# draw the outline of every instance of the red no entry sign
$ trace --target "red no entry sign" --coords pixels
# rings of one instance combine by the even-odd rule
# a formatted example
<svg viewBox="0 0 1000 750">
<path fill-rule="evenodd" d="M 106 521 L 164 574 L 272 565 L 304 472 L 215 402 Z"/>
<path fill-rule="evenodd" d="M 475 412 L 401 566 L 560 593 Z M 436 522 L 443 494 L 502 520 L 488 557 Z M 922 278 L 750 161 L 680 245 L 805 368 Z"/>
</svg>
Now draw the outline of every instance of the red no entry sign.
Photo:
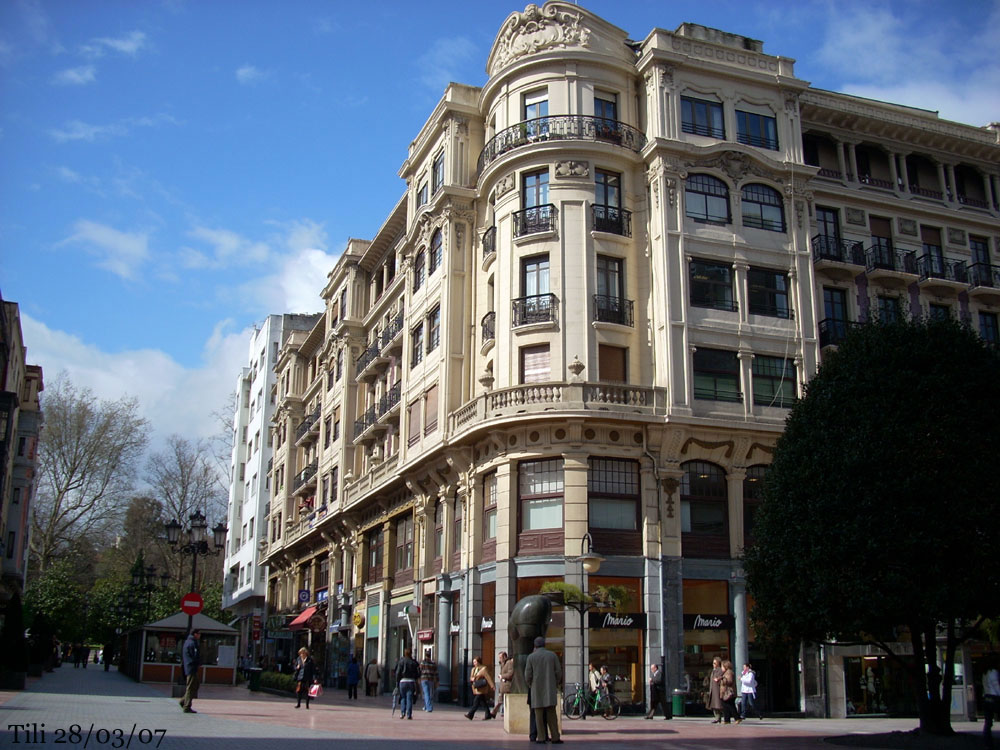
<svg viewBox="0 0 1000 750">
<path fill-rule="evenodd" d="M 193 616 L 201 612 L 204 604 L 202 596 L 196 592 L 191 592 L 181 598 L 180 607 L 183 613 Z"/>
</svg>

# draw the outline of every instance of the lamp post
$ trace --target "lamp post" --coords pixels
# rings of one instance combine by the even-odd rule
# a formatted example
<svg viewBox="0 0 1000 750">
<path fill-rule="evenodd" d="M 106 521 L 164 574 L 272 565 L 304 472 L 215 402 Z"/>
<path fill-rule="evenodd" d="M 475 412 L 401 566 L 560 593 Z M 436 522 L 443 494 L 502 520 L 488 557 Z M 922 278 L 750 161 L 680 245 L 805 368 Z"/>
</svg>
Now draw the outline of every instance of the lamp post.
<svg viewBox="0 0 1000 750">
<path fill-rule="evenodd" d="M 597 602 L 592 599 L 588 600 L 584 585 L 584 575 L 598 572 L 604 558 L 593 551 L 593 542 L 591 534 L 587 531 L 581 539 L 581 554 L 577 560 L 581 566 L 581 584 L 580 589 L 583 597 L 578 601 L 564 600 L 565 605 L 576 611 L 579 615 L 580 653 L 581 683 L 586 681 L 586 667 L 584 634 L 585 630 L 585 614 L 595 607 L 604 606 L 604 602 Z"/>
<path fill-rule="evenodd" d="M 219 555 L 225 547 L 226 534 L 229 528 L 221 521 L 212 529 L 214 545 L 210 546 L 206 536 L 207 526 L 206 517 L 198 510 L 190 515 L 188 528 L 184 529 L 177 519 L 173 519 L 164 524 L 167 534 L 167 540 L 173 550 L 182 555 L 191 555 L 192 561 L 191 592 L 195 591 L 197 583 L 197 563 L 199 556 Z M 189 614 L 188 620 L 187 635 L 192 631 L 193 616 Z"/>
<path fill-rule="evenodd" d="M 141 555 L 132 571 L 132 591 L 145 596 L 144 622 L 150 620 L 151 595 L 155 590 L 166 588 L 168 576 L 165 572 L 159 575 L 159 583 L 157 583 L 157 569 L 155 565 L 141 566 Z"/>
</svg>

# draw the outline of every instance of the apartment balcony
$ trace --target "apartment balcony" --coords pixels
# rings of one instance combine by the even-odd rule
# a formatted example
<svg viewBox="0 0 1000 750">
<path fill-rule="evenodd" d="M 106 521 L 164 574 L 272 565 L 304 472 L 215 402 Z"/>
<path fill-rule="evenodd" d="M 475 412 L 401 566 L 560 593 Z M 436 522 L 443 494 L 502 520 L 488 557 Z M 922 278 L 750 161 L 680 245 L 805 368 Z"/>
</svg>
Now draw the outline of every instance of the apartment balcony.
<svg viewBox="0 0 1000 750">
<path fill-rule="evenodd" d="M 958 202 L 963 205 L 985 210 L 989 210 L 989 203 L 985 200 L 968 196 L 960 193 L 957 197 Z"/>
<path fill-rule="evenodd" d="M 1000 267 L 986 263 L 974 263 L 969 268 L 969 281 L 970 287 L 968 291 L 970 297 L 1000 297 Z"/>
<path fill-rule="evenodd" d="M 492 226 L 484 232 L 482 239 L 483 255 L 484 259 L 485 259 L 496 253 L 496 237 L 497 231 L 496 226 Z"/>
<path fill-rule="evenodd" d="M 637 153 L 641 152 L 646 143 L 646 136 L 639 130 L 622 122 L 588 115 L 555 115 L 520 122 L 497 133 L 485 146 L 479 157 L 477 168 L 479 175 L 491 163 L 507 152 L 529 145 L 557 140 L 590 141 L 608 143 L 628 149 Z"/>
<path fill-rule="evenodd" d="M 558 322 L 558 298 L 553 294 L 549 293 L 512 299 L 513 311 L 513 326 L 516 327 L 535 324 L 552 323 Z"/>
<path fill-rule="evenodd" d="M 375 425 L 377 419 L 376 406 L 373 405 L 365 411 L 361 417 L 354 422 L 354 441 L 360 441 L 365 433 L 369 433 L 371 428 Z M 365 439 L 373 439 L 373 435 L 368 434 Z"/>
<path fill-rule="evenodd" d="M 633 300 L 612 296 L 594 294 L 593 299 L 593 321 L 611 323 L 630 327 L 634 327 Z"/>
<path fill-rule="evenodd" d="M 319 428 L 319 418 L 321 410 L 318 406 L 313 412 L 305 417 L 301 423 L 297 426 L 295 436 L 295 443 L 305 442 L 304 438 L 308 435 L 313 435 L 318 434 Z"/>
<path fill-rule="evenodd" d="M 401 398 L 401 381 L 397 381 L 380 399 L 377 405 L 377 419 L 380 420 L 395 413 L 398 414 L 398 408 Z"/>
<path fill-rule="evenodd" d="M 947 257 L 937 253 L 926 253 L 917 259 L 918 280 L 921 285 L 946 287 L 958 291 L 966 290 L 970 284 L 969 270 L 966 261 Z"/>
<path fill-rule="evenodd" d="M 819 339 L 821 348 L 828 346 L 834 346 L 839 344 L 846 338 L 848 331 L 858 325 L 856 322 L 844 320 L 827 318 L 819 321 Z"/>
<path fill-rule="evenodd" d="M 916 254 L 912 251 L 902 251 L 894 247 L 891 239 L 872 237 L 873 243 L 865 252 L 865 262 L 867 275 L 871 280 L 891 278 L 901 278 L 917 274 Z"/>
<path fill-rule="evenodd" d="M 630 211 L 613 206 L 594 204 L 592 208 L 592 226 L 593 230 L 626 237 L 632 237 L 631 220 L 632 215 Z"/>
<path fill-rule="evenodd" d="M 481 319 L 481 330 L 482 344 L 495 339 L 495 330 L 496 312 L 489 312 Z"/>
<path fill-rule="evenodd" d="M 944 196 L 943 191 L 926 188 L 923 188 L 917 185 L 911 184 L 909 187 L 909 192 L 913 195 L 940 201 L 944 201 Z"/>
<path fill-rule="evenodd" d="M 822 177 L 839 180 L 843 179 L 843 173 L 838 169 L 822 167 L 817 171 L 817 176 Z"/>
<path fill-rule="evenodd" d="M 313 461 L 294 477 L 292 483 L 292 494 L 296 495 L 308 489 L 316 484 L 316 475 L 318 467 L 318 461 Z"/>
<path fill-rule="evenodd" d="M 378 356 L 380 351 L 380 342 L 377 340 L 370 344 L 359 357 L 355 365 L 356 369 L 355 371 L 356 379 L 361 379 L 366 370 L 370 367 Z"/>
<path fill-rule="evenodd" d="M 514 237 L 522 237 L 528 235 L 555 231 L 558 211 L 553 204 L 545 204 L 517 211 L 512 214 L 513 222 L 513 231 Z"/>
<path fill-rule="evenodd" d="M 837 237 L 817 234 L 812 239 L 814 266 L 817 270 L 853 275 L 858 271 L 851 266 L 865 267 L 865 255 L 862 243 L 853 241 L 843 240 Z"/>
<path fill-rule="evenodd" d="M 875 177 L 868 174 L 859 174 L 857 177 L 859 183 L 888 190 L 894 190 L 895 186 L 891 180 Z"/>
<path fill-rule="evenodd" d="M 644 387 L 625 384 L 551 382 L 553 383 L 525 384 L 487 392 L 476 397 L 449 415 L 449 431 L 451 435 L 480 427 L 493 425 L 498 421 L 527 417 L 537 419 L 539 415 L 562 417 L 569 412 L 600 412 L 601 418 L 619 416 L 625 419 L 634 419 L 636 415 L 665 416 L 668 405 L 666 388 Z"/>
<path fill-rule="evenodd" d="M 397 314 L 390 322 L 382 332 L 380 336 L 380 348 L 379 357 L 387 359 L 390 354 L 394 351 L 402 352 L 403 338 L 402 334 L 404 326 L 404 312 L 401 308 Z"/>
</svg>

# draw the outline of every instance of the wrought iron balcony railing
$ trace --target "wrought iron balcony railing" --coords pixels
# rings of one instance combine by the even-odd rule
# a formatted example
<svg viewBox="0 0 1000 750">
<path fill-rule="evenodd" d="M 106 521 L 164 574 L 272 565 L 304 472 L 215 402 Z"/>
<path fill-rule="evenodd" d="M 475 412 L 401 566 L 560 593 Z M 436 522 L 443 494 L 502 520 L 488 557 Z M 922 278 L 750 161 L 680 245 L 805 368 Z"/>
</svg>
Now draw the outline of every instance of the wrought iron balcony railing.
<svg viewBox="0 0 1000 750">
<path fill-rule="evenodd" d="M 865 263 L 867 271 L 885 270 L 911 274 L 917 274 L 916 256 L 914 252 L 903 252 L 895 250 L 891 238 L 872 237 L 873 244 L 865 251 Z"/>
<path fill-rule="evenodd" d="M 373 405 L 366 410 L 360 418 L 355 420 L 354 425 L 354 438 L 355 440 L 370 427 L 374 425 L 376 420 L 376 407 Z"/>
<path fill-rule="evenodd" d="M 553 140 L 581 140 L 609 142 L 640 153 L 646 143 L 646 137 L 640 130 L 621 122 L 588 115 L 554 115 L 520 122 L 497 133 L 485 146 L 479 157 L 477 168 L 479 173 L 494 160 L 509 151 L 529 144 Z"/>
<path fill-rule="evenodd" d="M 775 138 L 747 133 L 741 132 L 737 134 L 737 142 L 747 145 L 773 150 L 778 150 L 778 143 Z"/>
<path fill-rule="evenodd" d="M 943 200 L 944 196 L 942 191 L 925 188 L 923 188 L 917 185 L 911 184 L 909 190 L 911 194 L 938 200 Z"/>
<path fill-rule="evenodd" d="M 614 206 L 596 204 L 592 206 L 593 230 L 628 237 L 632 237 L 631 220 L 632 212 Z"/>
<path fill-rule="evenodd" d="M 306 416 L 296 429 L 295 438 L 296 442 L 313 426 L 320 416 L 320 409 L 317 407 L 312 413 Z"/>
<path fill-rule="evenodd" d="M 976 287 L 1000 288 L 1000 266 L 995 266 L 988 263 L 973 263 L 969 268 L 969 282 L 971 286 Z"/>
<path fill-rule="evenodd" d="M 397 381 L 380 399 L 378 404 L 377 415 L 379 418 L 389 412 L 399 403 L 401 396 L 401 381 Z"/>
<path fill-rule="evenodd" d="M 820 320 L 818 328 L 819 330 L 819 338 L 821 347 L 832 345 L 837 345 L 845 339 L 849 330 L 858 324 L 852 321 L 830 318 Z"/>
<path fill-rule="evenodd" d="M 863 266 L 865 262 L 863 245 L 859 242 L 848 241 L 832 236 L 818 234 L 812 237 L 812 244 L 814 256 L 814 260 L 827 260 Z"/>
<path fill-rule="evenodd" d="M 296 491 L 310 481 L 316 474 L 318 467 L 318 462 L 314 461 L 302 470 L 295 478 L 293 485 L 293 491 Z"/>
<path fill-rule="evenodd" d="M 495 327 L 496 313 L 492 311 L 483 316 L 481 323 L 482 335 L 482 341 L 484 342 L 495 339 Z"/>
<path fill-rule="evenodd" d="M 378 338 L 374 342 L 369 345 L 359 357 L 356 363 L 356 377 L 359 377 L 364 371 L 379 354 L 380 348 Z"/>
<path fill-rule="evenodd" d="M 933 253 L 927 253 L 917 258 L 917 269 L 921 281 L 932 278 L 963 283 L 969 283 L 969 276 L 968 267 L 965 261 L 949 258 Z"/>
<path fill-rule="evenodd" d="M 959 203 L 970 206 L 983 209 L 988 209 L 989 205 L 987 201 L 962 194 L 958 194 L 957 198 Z"/>
<path fill-rule="evenodd" d="M 558 320 L 558 298 L 553 294 L 549 293 L 512 299 L 513 311 L 513 327 L 539 323 L 553 322 Z"/>
<path fill-rule="evenodd" d="M 891 180 L 873 177 L 869 174 L 858 174 L 858 181 L 863 184 L 890 190 L 894 188 L 894 186 Z"/>
<path fill-rule="evenodd" d="M 403 311 L 401 309 L 396 316 L 386 327 L 382 332 L 380 338 L 380 351 L 384 351 L 389 345 L 403 329 L 404 319 Z"/>
<path fill-rule="evenodd" d="M 594 312 L 594 321 L 605 322 L 634 327 L 633 300 L 613 296 L 594 294 L 593 298 Z"/>
<path fill-rule="evenodd" d="M 517 211 L 512 214 L 513 220 L 513 232 L 515 237 L 554 230 L 557 213 L 556 207 L 552 204 L 541 205 Z"/>
<path fill-rule="evenodd" d="M 484 258 L 496 252 L 496 226 L 492 226 L 484 232 L 482 240 Z"/>
</svg>

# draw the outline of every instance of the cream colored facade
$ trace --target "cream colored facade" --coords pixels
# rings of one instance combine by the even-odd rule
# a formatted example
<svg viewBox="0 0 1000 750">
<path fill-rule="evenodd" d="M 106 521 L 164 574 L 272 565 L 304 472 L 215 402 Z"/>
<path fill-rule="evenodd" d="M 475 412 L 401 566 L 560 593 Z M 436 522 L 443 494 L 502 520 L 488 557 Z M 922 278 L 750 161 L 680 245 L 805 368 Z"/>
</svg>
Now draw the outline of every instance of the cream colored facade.
<svg viewBox="0 0 1000 750">
<path fill-rule="evenodd" d="M 452 83 L 412 144 L 399 173 L 408 187 L 373 240 L 351 240 L 322 293 L 327 312 L 310 333 L 290 335 L 278 356 L 269 531 L 258 562 L 269 566 L 270 628 L 279 659 L 303 638 L 318 646 L 327 674 L 339 674 L 349 653 L 390 666 L 413 636 L 439 661 L 443 693 L 461 698 L 472 656 L 509 650 L 508 615 L 516 601 L 550 579 L 590 588 L 615 583 L 629 588 L 632 628 L 604 628 L 599 618 L 558 611 L 549 638 L 564 660 L 567 682 L 582 680 L 587 659 L 609 665 L 627 702 L 640 705 L 649 662 L 664 662 L 669 687 L 699 684 L 710 656 L 720 652 L 737 663 L 753 655 L 741 558 L 762 475 L 792 400 L 815 372 L 827 339 L 877 309 L 880 291 L 891 290 L 917 312 L 949 299 L 954 314 L 997 315 L 999 279 L 988 258 L 976 278 L 887 274 L 858 261 L 870 243 L 868 215 L 888 216 L 902 247 L 913 222 L 942 228 L 949 257 L 973 265 L 968 237 L 986 238 L 988 253 L 997 254 L 997 133 L 943 121 L 923 112 L 813 90 L 794 75 L 793 61 L 765 54 L 760 42 L 694 25 L 651 32 L 641 43 L 575 4 L 552 2 L 510 15 L 493 44 L 482 89 Z M 901 178 L 887 188 L 872 183 L 878 160 L 857 164 L 861 145 L 877 154 L 920 153 L 950 188 L 937 197 L 926 183 L 936 172 L 914 158 L 920 191 Z M 814 710 L 814 693 L 793 656 L 763 665 L 775 694 L 772 705 Z M 598 573 L 585 575 L 578 557 L 590 542 L 605 559 Z M 313 630 L 290 628 L 287 621 L 308 609 Z"/>
</svg>

